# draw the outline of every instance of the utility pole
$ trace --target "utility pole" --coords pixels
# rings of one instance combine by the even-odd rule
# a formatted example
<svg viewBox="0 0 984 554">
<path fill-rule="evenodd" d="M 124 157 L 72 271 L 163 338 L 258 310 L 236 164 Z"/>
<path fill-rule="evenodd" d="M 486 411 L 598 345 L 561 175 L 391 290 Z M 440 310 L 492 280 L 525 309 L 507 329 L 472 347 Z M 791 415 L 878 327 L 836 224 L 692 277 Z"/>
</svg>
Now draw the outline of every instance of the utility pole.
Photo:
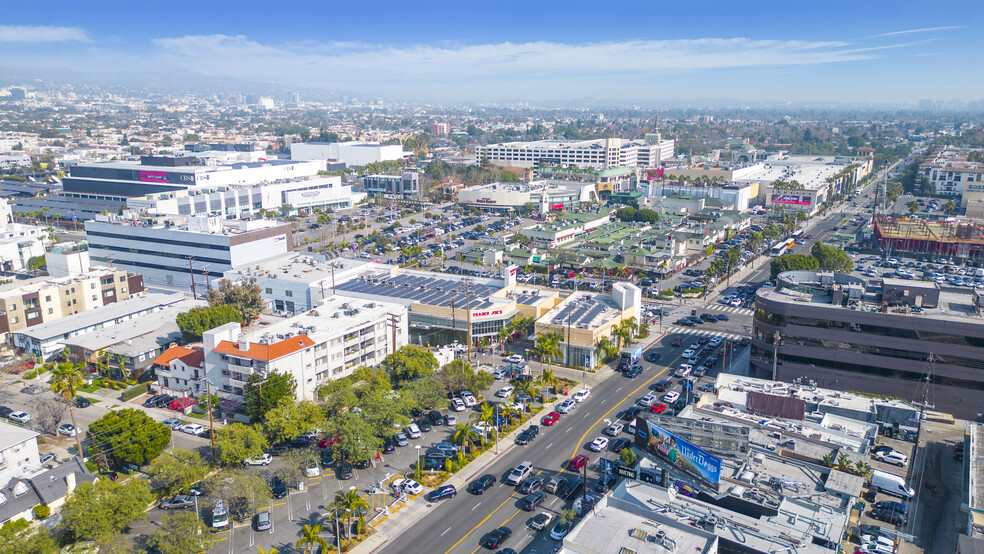
<svg viewBox="0 0 984 554">
<path fill-rule="evenodd" d="M 395 314 L 388 314 L 388 325 L 392 331 L 392 343 L 391 354 L 395 355 L 397 342 L 396 338 L 397 334 L 398 324 L 400 320 L 399 316 Z"/>
<path fill-rule="evenodd" d="M 207 265 L 202 268 L 205 278 L 205 282 L 207 290 L 207 291 L 211 291 L 209 276 L 208 266 Z"/>
<path fill-rule="evenodd" d="M 215 433 L 213 415 L 214 410 L 214 406 L 212 406 L 212 399 L 210 391 L 210 381 L 206 380 L 207 394 L 209 398 L 209 407 L 210 437 L 211 446 L 213 457 L 213 463 L 215 462 L 216 456 L 214 438 Z"/>
<path fill-rule="evenodd" d="M 470 364 L 471 359 L 472 339 L 471 308 L 471 281 L 468 279 L 464 279 L 462 283 L 466 297 L 466 306 L 467 310 L 466 314 L 467 318 L 467 359 Z"/>
<path fill-rule="evenodd" d="M 197 300 L 197 295 L 195 287 L 195 283 L 193 267 L 193 263 L 194 257 L 189 255 L 188 259 L 189 263 L 189 271 L 191 278 L 191 286 L 193 294 L 194 299 Z"/>
</svg>

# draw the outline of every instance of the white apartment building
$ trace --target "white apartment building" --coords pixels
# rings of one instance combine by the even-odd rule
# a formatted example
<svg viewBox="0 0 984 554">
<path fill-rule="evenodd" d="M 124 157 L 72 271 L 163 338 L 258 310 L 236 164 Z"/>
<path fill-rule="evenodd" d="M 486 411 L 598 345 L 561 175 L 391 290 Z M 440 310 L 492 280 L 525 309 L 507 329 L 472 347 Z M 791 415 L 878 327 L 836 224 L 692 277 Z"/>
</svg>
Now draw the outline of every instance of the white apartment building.
<svg viewBox="0 0 984 554">
<path fill-rule="evenodd" d="M 664 159 L 671 157 L 663 155 L 668 152 L 672 155 L 673 141 L 660 141 L 655 144 L 649 144 L 644 141 L 628 141 L 618 138 L 575 141 L 547 140 L 528 142 L 511 142 L 486 145 L 478 148 L 476 156 L 477 160 L 487 159 L 491 164 L 499 166 L 534 168 L 542 163 L 548 166 L 562 165 L 583 168 L 600 168 L 650 166 L 657 165 Z"/>
<path fill-rule="evenodd" d="M 408 343 L 408 309 L 400 304 L 332 296 L 310 311 L 288 318 L 262 317 L 254 329 L 244 332 L 239 323 L 230 323 L 205 332 L 202 344 L 188 347 L 172 347 L 158 357 L 158 382 L 162 388 L 198 396 L 206 393 L 206 378 L 214 392 L 225 398 L 243 399 L 244 386 L 254 372 L 263 378 L 274 372 L 292 375 L 297 383 L 297 398 L 303 400 L 314 400 L 317 387 L 324 382 L 348 376 L 359 366 L 377 366 L 387 355 Z"/>
<path fill-rule="evenodd" d="M 319 160 L 323 163 L 327 161 L 343 162 L 348 166 L 362 167 L 372 163 L 383 161 L 396 161 L 403 160 L 406 155 L 401 145 L 384 145 L 377 142 L 350 141 L 338 143 L 325 143 L 315 142 L 291 144 L 291 159 L 297 161 Z"/>
<path fill-rule="evenodd" d="M 266 220 L 227 220 L 219 216 L 165 217 L 157 218 L 145 217 L 129 219 L 115 216 L 99 216 L 97 220 L 84 222 L 91 261 L 95 263 L 110 265 L 143 275 L 145 282 L 149 284 L 204 292 L 208 288 L 228 270 L 284 255 L 293 248 L 291 225 Z"/>
<path fill-rule="evenodd" d="M 966 206 L 967 200 L 964 193 L 976 193 L 971 196 L 979 197 L 980 193 L 984 193 L 984 163 L 968 161 L 967 156 L 973 150 L 962 148 L 944 148 L 934 153 L 931 160 L 920 165 L 918 173 L 928 179 L 937 194 L 956 196 L 962 197 L 959 203 L 962 207 Z"/>
<path fill-rule="evenodd" d="M 42 227 L 13 222 L 11 207 L 6 199 L 0 198 L 0 269 L 7 271 L 19 271 L 28 267 L 28 261 L 34 256 L 43 256 L 45 252 L 42 240 L 46 235 Z"/>
</svg>

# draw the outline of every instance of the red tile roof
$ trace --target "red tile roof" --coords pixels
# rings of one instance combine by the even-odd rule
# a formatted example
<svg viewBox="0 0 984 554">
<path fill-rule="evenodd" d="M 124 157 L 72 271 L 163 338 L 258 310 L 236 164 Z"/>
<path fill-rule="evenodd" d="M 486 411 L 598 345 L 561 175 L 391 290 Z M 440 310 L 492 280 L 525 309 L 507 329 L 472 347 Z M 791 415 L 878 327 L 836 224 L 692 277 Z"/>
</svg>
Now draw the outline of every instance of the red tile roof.
<svg viewBox="0 0 984 554">
<path fill-rule="evenodd" d="M 272 344 L 249 343 L 247 351 L 240 350 L 237 343 L 226 341 L 219 342 L 215 347 L 215 351 L 229 355 L 265 361 L 272 361 L 314 345 L 314 341 L 304 334 L 300 334 Z"/>
<path fill-rule="evenodd" d="M 174 346 L 162 352 L 152 363 L 166 366 L 174 359 L 181 358 L 184 356 L 195 353 L 197 351 L 190 348 L 182 346 Z"/>
</svg>

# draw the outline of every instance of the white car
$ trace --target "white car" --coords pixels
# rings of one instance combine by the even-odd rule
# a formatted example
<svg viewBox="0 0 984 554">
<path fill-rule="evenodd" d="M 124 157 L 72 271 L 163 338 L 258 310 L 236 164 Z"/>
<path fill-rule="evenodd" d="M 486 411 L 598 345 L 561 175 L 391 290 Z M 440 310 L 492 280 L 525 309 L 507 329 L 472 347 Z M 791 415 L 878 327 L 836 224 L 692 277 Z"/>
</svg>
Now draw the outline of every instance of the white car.
<svg viewBox="0 0 984 554">
<path fill-rule="evenodd" d="M 506 360 L 507 361 L 511 363 L 517 364 L 525 362 L 524 361 L 524 357 L 518 354 L 514 354 L 507 357 Z"/>
<path fill-rule="evenodd" d="M 423 486 L 419 483 L 411 479 L 408 479 L 400 477 L 402 478 L 397 478 L 392 481 L 392 487 L 397 494 L 404 493 L 412 495 L 417 495 L 423 492 Z"/>
<path fill-rule="evenodd" d="M 474 395 L 468 391 L 463 391 L 460 395 L 461 398 L 464 402 L 467 407 L 472 407 L 477 406 L 478 402 Z"/>
<path fill-rule="evenodd" d="M 908 458 L 899 452 L 894 450 L 892 451 L 880 451 L 875 454 L 875 458 L 883 462 L 893 464 L 902 467 L 906 465 L 908 461 Z"/>
<path fill-rule="evenodd" d="M 572 397 L 576 403 L 580 403 L 587 399 L 591 394 L 589 390 L 585 389 L 577 392 Z"/>
<path fill-rule="evenodd" d="M 715 337 L 716 338 L 711 339 L 709 343 L 710 348 L 715 348 L 719 346 L 722 342 L 723 341 L 719 338 Z"/>
<path fill-rule="evenodd" d="M 729 304 L 733 307 L 737 307 L 741 306 L 742 302 L 743 301 L 739 298 L 734 298 Z"/>
<path fill-rule="evenodd" d="M 7 416 L 10 420 L 25 424 L 31 420 L 31 416 L 25 412 L 21 411 L 14 411 Z"/>
<path fill-rule="evenodd" d="M 609 442 L 609 439 L 605 437 L 599 437 L 594 439 L 589 446 L 589 449 L 595 452 L 600 452 L 604 450 L 607 446 Z"/>
<path fill-rule="evenodd" d="M 305 473 L 308 478 L 312 478 L 319 477 L 321 473 L 320 472 L 320 467 L 315 463 L 305 468 Z"/>
<path fill-rule="evenodd" d="M 557 412 L 564 414 L 568 413 L 576 406 L 576 402 L 571 399 L 565 399 L 557 408 Z"/>
<path fill-rule="evenodd" d="M 254 466 L 258 465 L 263 466 L 268 466 L 272 461 L 272 455 L 268 453 L 264 453 L 258 456 L 244 460 L 244 465 Z"/>
<path fill-rule="evenodd" d="M 187 434 L 197 435 L 204 432 L 204 427 L 199 424 L 187 424 L 182 427 L 181 431 Z"/>
<path fill-rule="evenodd" d="M 691 372 L 693 368 L 690 364 L 681 364 L 681 366 L 676 370 L 675 375 L 677 377 L 687 377 Z"/>
<path fill-rule="evenodd" d="M 524 461 L 510 472 L 506 479 L 507 484 L 516 485 L 520 483 L 532 474 L 533 465 L 531 461 Z"/>
<path fill-rule="evenodd" d="M 496 370 L 493 373 L 493 378 L 497 381 L 504 380 L 507 372 L 507 370 L 501 368 Z"/>
<path fill-rule="evenodd" d="M 411 439 L 417 439 L 421 438 L 421 431 L 416 423 L 412 423 L 407 426 L 407 433 Z"/>
<path fill-rule="evenodd" d="M 453 426 L 457 424 L 457 418 L 455 414 L 453 413 L 449 413 L 445 415 L 446 424 L 449 426 Z"/>
<path fill-rule="evenodd" d="M 452 409 L 459 412 L 465 410 L 466 406 L 463 400 L 459 398 L 453 398 L 451 402 L 452 402 Z"/>
<path fill-rule="evenodd" d="M 75 427 L 71 424 L 66 423 L 59 426 L 57 430 L 58 434 L 61 434 L 70 437 L 75 437 L 77 434 Z"/>
<path fill-rule="evenodd" d="M 648 407 L 652 406 L 658 399 L 657 395 L 651 393 L 646 395 L 637 401 L 642 406 Z"/>
<path fill-rule="evenodd" d="M 692 349 L 686 349 L 682 354 L 681 356 L 686 359 L 687 359 L 691 358 L 694 354 L 694 350 Z"/>
<path fill-rule="evenodd" d="M 662 402 L 669 404 L 675 403 L 680 397 L 680 393 L 676 391 L 670 391 L 663 395 Z"/>
<path fill-rule="evenodd" d="M 169 427 L 173 430 L 179 430 L 185 425 L 179 420 L 171 418 L 166 420 L 162 421 L 162 425 L 163 424 Z"/>
<path fill-rule="evenodd" d="M 510 386 L 506 386 L 501 389 L 495 393 L 495 396 L 502 398 L 508 397 L 514 392 L 514 387 Z"/>
</svg>

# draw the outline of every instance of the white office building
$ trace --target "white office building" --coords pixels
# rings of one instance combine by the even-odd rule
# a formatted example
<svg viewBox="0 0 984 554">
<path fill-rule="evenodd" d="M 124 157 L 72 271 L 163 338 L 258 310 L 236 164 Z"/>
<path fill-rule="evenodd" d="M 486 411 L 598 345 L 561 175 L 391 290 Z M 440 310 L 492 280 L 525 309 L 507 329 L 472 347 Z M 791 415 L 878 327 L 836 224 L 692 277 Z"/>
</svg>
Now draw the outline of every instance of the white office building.
<svg viewBox="0 0 984 554">
<path fill-rule="evenodd" d="M 528 142 L 515 142 L 492 144 L 478 147 L 476 156 L 477 160 L 487 159 L 491 164 L 499 166 L 533 168 L 537 167 L 542 163 L 548 166 L 575 166 L 581 168 L 644 167 L 657 166 L 664 160 L 672 156 L 674 142 L 658 139 L 654 145 L 646 141 L 629 141 L 618 138 L 601 139 L 577 141 L 547 140 Z"/>
<path fill-rule="evenodd" d="M 291 374 L 297 383 L 297 399 L 313 401 L 318 386 L 327 381 L 349 376 L 357 367 L 378 365 L 393 351 L 407 344 L 407 308 L 399 304 L 334 296 L 323 301 L 314 309 L 290 318 L 262 317 L 255 329 L 244 331 L 238 323 L 230 323 L 205 332 L 201 346 L 171 347 L 156 359 L 158 382 L 163 388 L 199 396 L 206 393 L 205 379 L 209 380 L 214 392 L 225 398 L 243 400 L 244 388 L 250 376 L 254 373 L 264 378 L 272 373 Z"/>
<path fill-rule="evenodd" d="M 18 223 L 14 223 L 12 219 L 12 209 L 5 199 L 0 198 L 0 268 L 4 271 L 18 271 L 27 268 L 30 258 L 44 255 L 45 251 L 42 241 L 46 234 L 43 227 Z"/>
<path fill-rule="evenodd" d="M 226 220 L 219 216 L 165 217 L 135 217 L 130 219 L 116 216 L 99 216 L 96 220 L 84 222 L 90 257 L 94 263 L 113 266 L 143 275 L 146 284 L 203 292 L 214 284 L 226 271 L 287 254 L 293 247 L 291 225 L 272 221 L 260 220 Z"/>
<path fill-rule="evenodd" d="M 349 166 L 361 167 L 373 163 L 384 161 L 402 161 L 406 155 L 401 145 L 384 145 L 376 142 L 350 141 L 338 143 L 322 143 L 318 142 L 300 143 L 291 144 L 291 159 L 295 161 L 307 161 L 312 160 L 342 162 Z"/>
</svg>

